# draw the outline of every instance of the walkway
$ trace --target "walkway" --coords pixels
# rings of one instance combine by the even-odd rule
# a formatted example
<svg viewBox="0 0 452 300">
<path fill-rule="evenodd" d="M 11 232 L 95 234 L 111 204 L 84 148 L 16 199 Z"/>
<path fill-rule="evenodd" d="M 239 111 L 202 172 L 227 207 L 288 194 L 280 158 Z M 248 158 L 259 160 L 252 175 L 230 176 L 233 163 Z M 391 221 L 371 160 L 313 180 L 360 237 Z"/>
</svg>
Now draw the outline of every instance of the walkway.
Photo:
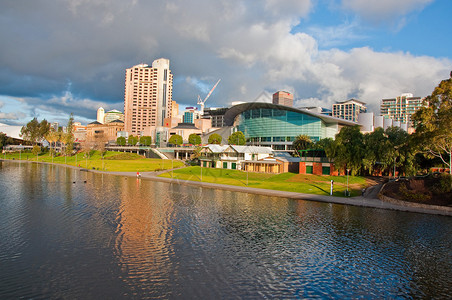
<svg viewBox="0 0 452 300">
<path fill-rule="evenodd" d="M 379 184 L 367 188 L 364 196 L 350 197 L 337 197 L 325 195 L 317 195 L 300 193 L 265 189 L 237 186 L 210 183 L 195 181 L 191 181 L 160 177 L 157 176 L 168 171 L 167 169 L 166 171 L 156 172 L 144 172 L 140 173 L 142 179 L 147 179 L 157 181 L 202 187 L 207 188 L 219 189 L 270 196 L 302 200 L 316 201 L 321 202 L 365 207 L 383 209 L 411 212 L 452 216 L 452 212 L 444 211 L 433 209 L 410 207 L 391 203 L 380 200 L 377 196 L 383 184 Z M 111 174 L 136 177 L 136 173 L 128 172 L 105 172 Z"/>
<path fill-rule="evenodd" d="M 337 197 L 325 195 L 317 195 L 300 193 L 283 191 L 227 185 L 210 183 L 195 181 L 191 181 L 168 178 L 159 177 L 157 176 L 170 170 L 157 172 L 140 172 L 140 179 L 150 180 L 185 185 L 196 186 L 205 188 L 220 189 L 238 192 L 257 194 L 261 195 L 288 198 L 292 199 L 313 201 L 365 207 L 383 209 L 438 215 L 452 216 L 452 212 L 433 209 L 413 207 L 405 206 L 383 201 L 378 198 L 378 194 L 383 184 L 378 184 L 367 188 L 364 196 L 350 197 Z M 81 168 L 68 165 L 54 164 L 60 166 L 65 166 L 73 169 L 77 169 L 83 171 L 131 177 L 137 177 L 136 172 L 108 172 Z M 38 162 L 45 164 L 53 164 L 51 163 Z"/>
</svg>

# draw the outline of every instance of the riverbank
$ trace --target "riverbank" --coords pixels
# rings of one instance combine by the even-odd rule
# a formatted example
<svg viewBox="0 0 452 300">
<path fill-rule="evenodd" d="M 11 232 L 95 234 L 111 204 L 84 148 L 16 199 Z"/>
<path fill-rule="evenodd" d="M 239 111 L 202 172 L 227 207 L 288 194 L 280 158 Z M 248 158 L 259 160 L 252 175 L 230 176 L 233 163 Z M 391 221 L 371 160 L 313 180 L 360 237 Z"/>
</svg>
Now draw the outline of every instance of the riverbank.
<svg viewBox="0 0 452 300">
<path fill-rule="evenodd" d="M 52 165 L 63 166 L 76 170 L 120 176 L 132 177 L 138 180 L 150 180 L 164 182 L 171 184 L 175 184 L 195 186 L 203 188 L 215 189 L 219 189 L 243 193 L 248 193 L 267 196 L 286 198 L 298 200 L 314 201 L 321 202 L 372 208 L 410 212 L 448 216 L 452 216 L 452 212 L 431 208 L 406 206 L 399 203 L 393 203 L 380 200 L 378 197 L 382 184 L 378 184 L 367 188 L 364 195 L 352 197 L 340 197 L 321 195 L 317 195 L 293 192 L 273 190 L 257 188 L 210 183 L 203 182 L 168 178 L 164 177 L 159 177 L 160 174 L 169 172 L 171 171 L 149 172 L 141 172 L 137 179 L 137 172 L 112 172 L 88 169 L 75 166 L 56 164 Z M 0 161 L 5 161 L 19 163 L 37 163 L 28 161 L 4 160 Z M 45 162 L 37 162 L 43 164 L 53 164 Z"/>
</svg>

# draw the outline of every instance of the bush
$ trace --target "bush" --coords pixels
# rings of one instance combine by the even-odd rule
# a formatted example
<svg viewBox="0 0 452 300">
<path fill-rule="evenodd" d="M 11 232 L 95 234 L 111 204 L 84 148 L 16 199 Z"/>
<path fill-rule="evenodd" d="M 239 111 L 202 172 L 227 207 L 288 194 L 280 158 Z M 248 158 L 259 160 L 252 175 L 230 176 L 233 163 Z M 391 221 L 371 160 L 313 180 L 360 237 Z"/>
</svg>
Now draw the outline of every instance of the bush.
<svg viewBox="0 0 452 300">
<path fill-rule="evenodd" d="M 438 194 L 447 193 L 452 191 L 452 176 L 451 174 L 443 173 L 439 176 L 439 181 L 434 187 L 434 192 Z"/>
<path fill-rule="evenodd" d="M 407 188 L 406 183 L 402 183 L 400 186 L 399 191 L 402 196 L 403 200 L 410 201 L 423 202 L 427 201 L 431 199 L 431 196 L 428 194 L 424 194 L 418 191 L 410 190 Z"/>
</svg>

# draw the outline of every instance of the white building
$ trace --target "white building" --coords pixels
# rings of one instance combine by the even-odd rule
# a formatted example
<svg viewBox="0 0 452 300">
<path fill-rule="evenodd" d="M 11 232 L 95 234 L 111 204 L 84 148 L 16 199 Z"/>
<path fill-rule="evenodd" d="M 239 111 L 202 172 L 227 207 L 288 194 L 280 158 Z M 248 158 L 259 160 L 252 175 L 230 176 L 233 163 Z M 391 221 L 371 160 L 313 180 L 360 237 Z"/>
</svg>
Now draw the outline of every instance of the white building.
<svg viewBox="0 0 452 300">
<path fill-rule="evenodd" d="M 97 122 L 101 123 L 102 124 L 104 123 L 105 111 L 101 106 L 99 109 L 98 107 L 97 114 Z"/>
</svg>

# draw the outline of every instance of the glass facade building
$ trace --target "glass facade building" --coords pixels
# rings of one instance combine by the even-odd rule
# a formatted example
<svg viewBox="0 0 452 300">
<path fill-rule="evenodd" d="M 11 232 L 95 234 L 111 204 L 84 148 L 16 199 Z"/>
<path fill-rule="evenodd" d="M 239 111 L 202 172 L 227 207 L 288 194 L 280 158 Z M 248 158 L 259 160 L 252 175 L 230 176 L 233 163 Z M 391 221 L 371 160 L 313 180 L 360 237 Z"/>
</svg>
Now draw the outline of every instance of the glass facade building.
<svg viewBox="0 0 452 300">
<path fill-rule="evenodd" d="M 247 103 L 234 106 L 226 113 L 225 117 L 237 130 L 244 133 L 249 145 L 271 146 L 275 150 L 292 150 L 292 143 L 297 135 L 308 135 L 314 142 L 324 138 L 334 138 L 342 126 L 347 126 L 358 125 L 354 122 L 343 120 L 308 111 L 285 106 L 267 103 Z"/>
</svg>

